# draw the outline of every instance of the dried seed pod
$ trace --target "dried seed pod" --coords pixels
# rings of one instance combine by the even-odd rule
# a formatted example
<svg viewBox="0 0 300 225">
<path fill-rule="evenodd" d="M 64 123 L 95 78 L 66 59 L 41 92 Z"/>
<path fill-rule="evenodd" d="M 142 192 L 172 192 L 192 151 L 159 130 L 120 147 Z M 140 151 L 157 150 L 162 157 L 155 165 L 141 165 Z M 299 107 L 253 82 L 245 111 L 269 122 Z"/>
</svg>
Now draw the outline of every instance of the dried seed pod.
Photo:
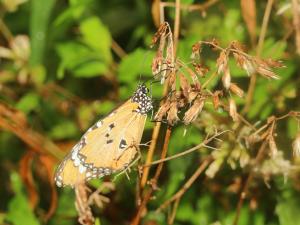
<svg viewBox="0 0 300 225">
<path fill-rule="evenodd" d="M 239 120 L 236 106 L 235 101 L 231 98 L 230 97 L 229 104 L 229 113 L 235 123 L 236 122 Z"/>
<path fill-rule="evenodd" d="M 277 75 L 272 71 L 268 68 L 267 67 L 259 66 L 256 69 L 256 70 L 259 74 L 268 78 L 277 79 L 279 79 L 279 76 Z"/>
<path fill-rule="evenodd" d="M 300 158 L 300 132 L 299 132 L 296 137 L 294 141 L 293 142 L 292 146 L 293 150 L 293 153 L 294 157 L 298 158 L 299 156 Z"/>
<path fill-rule="evenodd" d="M 177 102 L 172 102 L 170 106 L 170 108 L 168 112 L 167 118 L 168 124 L 172 126 L 176 124 L 179 120 L 177 113 L 178 114 Z"/>
<path fill-rule="evenodd" d="M 277 155 L 278 151 L 276 144 L 276 143 L 273 136 L 271 135 L 269 138 L 268 142 L 270 151 L 269 153 L 271 157 L 275 157 Z"/>
<path fill-rule="evenodd" d="M 242 65 L 242 68 L 247 72 L 248 76 L 250 76 L 256 72 L 256 70 L 253 64 L 250 60 L 247 59 L 247 61 L 246 59 Z"/>
<path fill-rule="evenodd" d="M 201 111 L 202 111 L 205 101 L 205 99 L 200 97 L 196 99 L 191 107 L 190 107 L 188 111 L 186 111 L 183 120 L 185 125 L 189 124 L 195 120 L 197 120 L 196 119 Z"/>
<path fill-rule="evenodd" d="M 231 83 L 229 88 L 230 90 L 231 91 L 238 96 L 242 98 L 244 95 L 244 91 L 240 88 L 234 83 Z"/>
<path fill-rule="evenodd" d="M 219 56 L 217 60 L 217 73 L 219 74 L 224 71 L 225 67 L 227 66 L 228 62 L 227 56 L 225 51 L 222 51 Z"/>
<path fill-rule="evenodd" d="M 224 69 L 224 72 L 222 77 L 222 81 L 224 88 L 228 90 L 230 86 L 231 82 L 231 77 L 229 67 L 227 64 Z"/>
<path fill-rule="evenodd" d="M 223 94 L 222 91 L 215 91 L 213 94 L 212 98 L 213 100 L 213 105 L 215 109 L 219 109 L 218 108 L 220 105 L 220 100 L 219 96 L 221 96 Z"/>
</svg>

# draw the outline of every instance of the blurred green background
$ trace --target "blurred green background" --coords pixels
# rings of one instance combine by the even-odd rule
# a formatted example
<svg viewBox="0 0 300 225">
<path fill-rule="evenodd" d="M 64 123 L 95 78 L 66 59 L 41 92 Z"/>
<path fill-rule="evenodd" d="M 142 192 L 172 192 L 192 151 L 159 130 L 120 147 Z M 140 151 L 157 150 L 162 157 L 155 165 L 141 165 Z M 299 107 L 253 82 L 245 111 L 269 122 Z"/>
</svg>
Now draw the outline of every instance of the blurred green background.
<svg viewBox="0 0 300 225">
<path fill-rule="evenodd" d="M 1 101 L 0 138 L 0 224 L 30 225 L 43 224 L 77 224 L 77 214 L 74 204 L 74 191 L 68 188 L 57 190 L 53 183 L 53 172 L 59 161 L 91 124 L 108 113 L 132 94 L 139 82 L 151 78 L 151 62 L 156 50 L 148 48 L 157 29 L 154 22 L 159 17 L 154 2 L 143 0 L 59 0 L 1 0 L 0 13 L 0 97 Z M 300 225 L 300 187 L 297 161 L 292 160 L 292 142 L 299 131 L 299 125 L 295 119 L 288 118 L 278 124 L 276 142 L 283 155 L 273 166 L 260 168 L 251 186 L 250 198 L 246 200 L 241 210 L 239 225 Z M 299 85 L 299 55 L 296 50 L 291 1 L 280 0 L 274 2 L 261 54 L 262 58 L 281 59 L 286 67 L 277 71 L 281 79 L 273 81 L 258 77 L 253 102 L 246 117 L 253 124 L 264 123 L 270 115 L 283 115 L 291 110 L 300 110 Z M 197 225 L 216 224 L 233 224 L 241 183 L 249 172 L 243 165 L 243 160 L 253 157 L 254 153 L 233 144 L 235 138 L 223 141 L 221 159 L 209 169 L 210 177 L 202 175 L 185 194 L 179 204 L 174 224 L 193 224 Z M 217 39 L 224 48 L 234 39 L 244 44 L 248 52 L 254 55 L 267 1 L 256 1 L 256 17 L 252 19 L 256 24 L 250 34 L 240 1 L 217 1 L 204 11 L 181 10 L 180 37 L 177 56 L 184 62 L 190 62 L 192 44 L 200 40 Z M 163 202 L 174 194 L 195 171 L 202 155 L 207 155 L 212 150 L 205 150 L 166 163 L 155 199 L 151 200 L 142 224 L 167 224 L 168 210 L 158 213 L 154 212 Z M 103 207 L 93 209 L 99 224 L 128 224 L 136 211 L 136 187 L 138 171 L 132 170 L 129 181 L 124 175 L 115 180 L 116 189 L 104 194 L 111 200 Z M 180 123 L 173 128 L 168 154 L 172 155 L 185 150 L 201 142 L 209 131 L 222 126 L 229 129 L 233 126 L 226 112 L 215 112 L 209 107 L 201 114 L 202 126 L 184 126 Z M 246 92 L 250 79 L 245 72 L 235 66 L 233 60 L 230 64 L 232 77 Z M 210 69 L 214 69 L 217 56 L 208 51 L 203 51 L 203 60 Z M 153 83 L 152 90 L 156 108 L 162 96 L 162 86 Z M 174 7 L 165 8 L 165 20 L 174 24 Z M 143 138 L 144 143 L 151 139 L 152 122 L 148 122 Z M 181 0 L 181 4 L 202 4 L 208 1 Z M 159 139 L 156 158 L 158 158 L 163 136 L 163 132 Z M 238 98 L 238 108 L 242 108 L 246 100 Z M 212 90 L 219 85 L 217 78 L 210 86 Z M 233 150 L 239 151 L 238 156 L 231 154 Z M 91 184 L 99 187 L 100 180 Z M 182 138 L 185 128 L 188 134 Z"/>
</svg>

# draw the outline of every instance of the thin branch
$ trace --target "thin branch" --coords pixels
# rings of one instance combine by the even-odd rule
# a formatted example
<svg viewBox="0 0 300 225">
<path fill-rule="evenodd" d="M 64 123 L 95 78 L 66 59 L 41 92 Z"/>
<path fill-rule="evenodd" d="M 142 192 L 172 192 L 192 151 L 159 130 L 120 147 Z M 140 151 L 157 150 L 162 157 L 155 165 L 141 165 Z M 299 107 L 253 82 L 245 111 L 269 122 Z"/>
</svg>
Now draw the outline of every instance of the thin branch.
<svg viewBox="0 0 300 225">
<path fill-rule="evenodd" d="M 180 27 L 180 7 L 181 3 L 180 0 L 176 0 L 175 14 L 174 29 L 174 45 L 173 50 L 175 56 L 177 51 L 178 42 Z"/>
<path fill-rule="evenodd" d="M 9 42 L 13 39 L 13 35 L 10 31 L 9 29 L 4 22 L 2 18 L 0 18 L 0 31 L 8 42 Z"/>
<path fill-rule="evenodd" d="M 181 198 L 184 194 L 191 186 L 195 181 L 201 174 L 209 164 L 212 160 L 212 157 L 208 157 L 200 164 L 198 168 L 194 173 L 183 186 L 180 190 L 169 199 L 164 202 L 157 210 L 157 211 L 161 211 L 174 201 L 175 201 Z"/>
<path fill-rule="evenodd" d="M 299 4 L 298 0 L 292 0 L 292 4 L 293 18 L 293 23 L 295 31 L 295 42 L 297 50 L 297 53 L 300 54 L 300 21 L 299 8 Z"/>
<path fill-rule="evenodd" d="M 174 155 L 166 158 L 154 161 L 152 163 L 143 165 L 143 167 L 149 167 L 153 165 L 157 164 L 174 159 L 188 154 L 197 150 L 198 150 L 203 147 L 207 147 L 207 144 L 217 137 L 225 133 L 225 132 L 229 132 L 228 131 L 229 130 L 224 131 L 217 133 L 209 138 L 206 139 L 201 143 L 196 146 L 193 147 L 189 149 Z"/>
<path fill-rule="evenodd" d="M 116 54 L 119 58 L 122 58 L 126 56 L 127 54 L 119 44 L 114 40 L 112 40 L 112 49 Z"/>
</svg>

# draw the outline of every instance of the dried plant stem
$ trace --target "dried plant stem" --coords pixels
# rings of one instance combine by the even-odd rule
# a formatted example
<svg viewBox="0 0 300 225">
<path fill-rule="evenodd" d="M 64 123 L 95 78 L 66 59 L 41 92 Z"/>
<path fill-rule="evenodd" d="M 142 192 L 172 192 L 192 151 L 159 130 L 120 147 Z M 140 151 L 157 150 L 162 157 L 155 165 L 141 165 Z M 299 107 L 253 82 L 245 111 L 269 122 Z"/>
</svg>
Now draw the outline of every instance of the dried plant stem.
<svg viewBox="0 0 300 225">
<path fill-rule="evenodd" d="M 257 55 L 258 57 L 262 54 L 261 53 L 265 38 L 269 20 L 274 0 L 268 0 L 264 15 L 263 19 L 262 26 L 258 42 L 257 49 Z M 242 111 L 244 114 L 248 112 L 252 103 L 255 88 L 257 76 L 257 74 L 255 73 L 251 75 L 250 83 L 248 89 L 246 98 L 246 102 L 243 110 Z"/>
<path fill-rule="evenodd" d="M 173 208 L 171 214 L 168 219 L 168 224 L 170 225 L 174 223 L 174 221 L 176 214 L 181 198 L 179 198 L 175 200 Z"/>
<path fill-rule="evenodd" d="M 19 117 L 20 116 L 18 111 L 14 109 L 10 109 L 8 108 L 4 105 L 0 104 L 0 127 L 1 127 L 13 133 L 17 136 L 33 149 L 35 151 L 39 153 L 47 153 L 55 158 L 60 159 L 62 159 L 64 154 L 60 149 L 59 147 L 55 145 L 52 141 L 46 138 L 40 134 L 27 127 L 24 123 Z"/>
<path fill-rule="evenodd" d="M 140 221 L 142 213 L 151 197 L 153 192 L 156 188 L 157 182 L 162 170 L 163 164 L 164 163 L 160 163 L 157 168 L 155 174 L 153 178 L 150 182 L 151 182 L 150 188 L 146 190 L 145 194 L 139 207 L 136 215 L 131 223 L 131 225 L 138 225 Z M 168 127 L 165 136 L 163 148 L 161 154 L 161 159 L 164 159 L 166 156 L 170 139 L 171 135 L 171 127 Z"/>
<path fill-rule="evenodd" d="M 0 30 L 3 35 L 8 42 L 9 42 L 13 39 L 13 35 L 12 34 L 4 22 L 2 18 L 0 18 Z"/>
<path fill-rule="evenodd" d="M 157 211 L 160 211 L 167 207 L 170 204 L 175 201 L 176 201 L 181 198 L 184 194 L 190 187 L 200 175 L 202 173 L 212 160 L 212 157 L 208 157 L 202 162 L 198 168 L 194 173 L 183 186 L 178 192 L 160 206 Z"/>
<path fill-rule="evenodd" d="M 93 225 L 95 220 L 92 213 L 91 209 L 88 202 L 88 195 L 87 190 L 88 192 L 87 186 L 83 183 L 78 183 L 75 187 L 76 200 L 75 204 L 79 217 L 78 222 L 81 224 L 89 225 Z"/>
<path fill-rule="evenodd" d="M 293 23 L 296 35 L 295 39 L 297 51 L 298 54 L 300 54 L 300 21 L 299 8 L 299 4 L 298 0 L 292 0 L 293 17 Z"/>
<path fill-rule="evenodd" d="M 158 137 L 161 125 L 161 122 L 156 122 L 153 130 L 152 135 L 151 144 L 150 144 L 146 159 L 146 164 L 149 164 L 152 160 Z M 176 7 L 175 17 L 174 28 L 173 57 L 173 63 L 176 53 L 176 51 L 178 43 L 179 32 L 180 28 L 180 0 L 175 1 L 179 6 L 179 7 Z M 149 173 L 149 167 L 144 167 L 140 186 L 142 188 L 144 188 L 147 182 Z M 165 96 L 168 92 L 168 81 L 169 77 L 167 80 L 164 85 L 163 96 Z M 165 21 L 160 21 L 163 22 Z"/>
<path fill-rule="evenodd" d="M 174 30 L 174 49 L 173 47 L 174 56 L 176 55 L 178 42 L 180 27 L 180 7 L 181 3 L 180 0 L 176 0 L 175 5 L 176 5 L 175 9 L 175 13 Z"/>
<path fill-rule="evenodd" d="M 203 83 L 202 88 L 205 88 L 218 74 L 219 73 L 215 72 Z"/>
<path fill-rule="evenodd" d="M 147 153 L 146 162 L 144 163 L 148 164 L 151 162 L 153 157 L 154 151 L 156 147 L 157 140 L 159 133 L 161 125 L 161 122 L 156 122 L 154 127 L 153 129 L 151 141 L 148 152 Z M 149 173 L 150 168 L 145 167 L 143 170 L 143 172 L 140 185 L 141 188 L 144 188 L 145 184 L 146 185 Z"/>
<path fill-rule="evenodd" d="M 122 58 L 126 56 L 127 54 L 119 44 L 114 40 L 112 40 L 112 49 L 116 54 L 119 58 Z"/>
<path fill-rule="evenodd" d="M 239 201 L 237 207 L 236 214 L 233 225 L 237 225 L 239 220 L 240 212 L 241 209 L 244 201 L 247 195 L 247 192 L 250 184 L 253 178 L 253 172 L 250 172 L 243 187 L 242 191 L 240 194 Z M 263 158 L 264 152 L 265 149 L 268 143 L 267 141 L 264 141 L 260 147 L 256 156 L 255 161 L 255 165 L 259 164 Z"/>
</svg>

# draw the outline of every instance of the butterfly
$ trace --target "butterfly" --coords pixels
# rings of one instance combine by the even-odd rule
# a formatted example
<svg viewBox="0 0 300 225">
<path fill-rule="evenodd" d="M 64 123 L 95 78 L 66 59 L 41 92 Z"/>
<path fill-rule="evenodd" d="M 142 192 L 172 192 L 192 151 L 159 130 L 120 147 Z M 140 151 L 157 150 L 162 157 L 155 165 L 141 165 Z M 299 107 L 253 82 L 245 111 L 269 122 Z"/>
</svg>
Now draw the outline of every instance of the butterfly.
<svg viewBox="0 0 300 225">
<path fill-rule="evenodd" d="M 130 99 L 129 99 L 105 118 L 96 122 L 93 126 L 89 128 L 79 141 L 65 157 L 58 167 L 54 179 L 57 186 L 60 187 L 68 185 L 72 187 L 77 183 L 93 179 L 100 178 L 106 175 L 125 169 L 134 158 L 137 152 L 137 148 L 140 143 L 146 120 L 147 113 L 153 109 L 152 101 L 151 97 L 147 95 L 149 91 L 144 84 L 140 84 Z"/>
</svg>

